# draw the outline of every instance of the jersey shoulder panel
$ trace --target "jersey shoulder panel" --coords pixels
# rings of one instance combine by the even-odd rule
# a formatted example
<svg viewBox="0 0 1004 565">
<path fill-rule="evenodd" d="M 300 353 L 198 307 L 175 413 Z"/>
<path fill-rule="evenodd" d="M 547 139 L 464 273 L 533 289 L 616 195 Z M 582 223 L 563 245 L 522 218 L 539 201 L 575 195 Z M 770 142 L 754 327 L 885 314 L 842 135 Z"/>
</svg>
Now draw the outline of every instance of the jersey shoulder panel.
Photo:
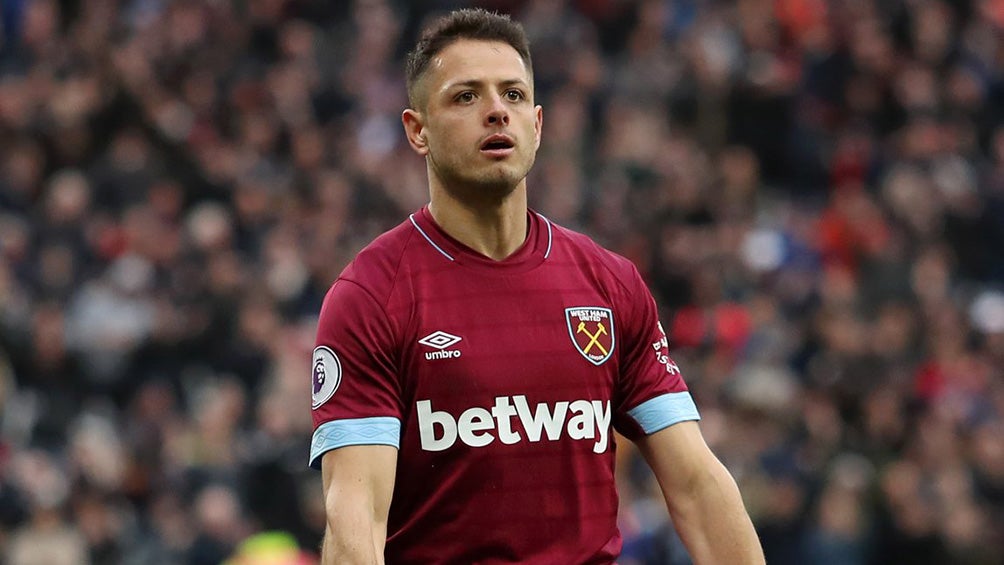
<svg viewBox="0 0 1004 565">
<path fill-rule="evenodd" d="M 592 270 L 598 278 L 611 280 L 615 282 L 619 290 L 629 293 L 633 292 L 629 282 L 638 276 L 637 269 L 633 263 L 625 257 L 604 247 L 585 234 L 554 224 L 555 244 L 558 253 L 565 255 L 565 259 L 573 261 Z"/>
<path fill-rule="evenodd" d="M 402 264 L 410 259 L 409 249 L 415 232 L 411 222 L 405 221 L 394 228 L 380 235 L 358 253 L 337 279 L 350 281 L 363 289 L 375 299 L 382 307 L 386 307 L 389 298 L 395 287 Z"/>
</svg>

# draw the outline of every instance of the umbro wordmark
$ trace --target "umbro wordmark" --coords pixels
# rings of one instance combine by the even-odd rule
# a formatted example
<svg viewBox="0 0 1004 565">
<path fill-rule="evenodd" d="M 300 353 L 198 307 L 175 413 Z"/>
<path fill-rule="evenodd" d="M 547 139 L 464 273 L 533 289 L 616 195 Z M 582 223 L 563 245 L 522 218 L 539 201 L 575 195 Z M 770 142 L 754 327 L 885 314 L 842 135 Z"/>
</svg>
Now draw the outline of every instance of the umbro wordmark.
<svg viewBox="0 0 1004 565">
<path fill-rule="evenodd" d="M 454 335 L 441 331 L 437 331 L 419 340 L 420 344 L 436 349 L 436 351 L 427 351 L 424 357 L 428 360 L 458 358 L 462 355 L 461 351 L 457 350 L 448 350 L 445 348 L 455 345 L 463 339 L 459 336 Z"/>
</svg>

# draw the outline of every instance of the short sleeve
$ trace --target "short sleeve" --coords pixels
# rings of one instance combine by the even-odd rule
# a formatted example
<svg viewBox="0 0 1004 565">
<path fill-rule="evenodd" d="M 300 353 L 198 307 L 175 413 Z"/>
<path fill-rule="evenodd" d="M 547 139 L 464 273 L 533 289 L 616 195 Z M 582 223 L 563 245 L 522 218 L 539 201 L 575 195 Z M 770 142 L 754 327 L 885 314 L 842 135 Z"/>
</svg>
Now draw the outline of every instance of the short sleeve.
<svg viewBox="0 0 1004 565">
<path fill-rule="evenodd" d="M 668 341 L 658 317 L 655 301 L 634 266 L 627 281 L 628 291 L 623 299 L 626 303 L 619 310 L 624 313 L 621 323 L 623 342 L 620 364 L 621 370 L 617 383 L 614 423 L 619 432 L 631 439 L 651 434 L 679 422 L 701 419 L 678 366 L 670 357 Z"/>
<path fill-rule="evenodd" d="M 397 375 L 393 325 L 383 308 L 370 293 L 353 281 L 340 278 L 328 292 L 321 309 L 311 366 L 313 433 L 309 461 L 311 467 L 320 468 L 321 456 L 327 451 L 350 445 L 390 445 L 399 448 L 401 428 L 400 386 Z"/>
</svg>

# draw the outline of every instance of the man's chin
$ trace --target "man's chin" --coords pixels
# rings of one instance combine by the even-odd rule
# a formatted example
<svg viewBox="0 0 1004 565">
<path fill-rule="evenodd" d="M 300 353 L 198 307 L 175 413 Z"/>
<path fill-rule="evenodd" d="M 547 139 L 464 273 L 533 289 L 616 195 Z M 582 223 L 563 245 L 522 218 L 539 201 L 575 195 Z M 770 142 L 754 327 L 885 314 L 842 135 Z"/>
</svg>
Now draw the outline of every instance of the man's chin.
<svg viewBox="0 0 1004 565">
<path fill-rule="evenodd" d="M 496 166 L 478 174 L 472 175 L 465 179 L 461 180 L 460 184 L 466 187 L 468 191 L 475 191 L 482 194 L 491 194 L 506 195 L 514 190 L 527 175 L 522 174 L 513 167 L 503 166 Z"/>
<path fill-rule="evenodd" d="M 514 163 L 496 162 L 477 170 L 469 171 L 465 174 L 441 176 L 445 188 L 457 197 L 465 199 L 481 200 L 486 198 L 492 200 L 501 199 L 512 193 L 525 178 L 529 170 L 529 167 L 518 167 Z"/>
<path fill-rule="evenodd" d="M 505 196 L 514 191 L 526 175 L 521 175 L 514 171 L 506 170 L 502 171 L 493 171 L 489 174 L 482 177 L 476 183 L 481 191 L 487 194 L 496 194 L 501 196 Z"/>
</svg>

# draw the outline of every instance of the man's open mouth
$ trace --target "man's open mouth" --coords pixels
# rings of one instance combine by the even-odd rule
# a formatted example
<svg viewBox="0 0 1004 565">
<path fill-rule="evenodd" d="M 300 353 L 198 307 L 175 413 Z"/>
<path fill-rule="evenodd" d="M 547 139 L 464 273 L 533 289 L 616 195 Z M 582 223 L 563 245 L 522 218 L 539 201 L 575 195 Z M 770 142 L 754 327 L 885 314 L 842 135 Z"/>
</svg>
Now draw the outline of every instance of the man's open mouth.
<svg viewBox="0 0 1004 565">
<path fill-rule="evenodd" d="M 514 141 L 509 136 L 501 135 L 493 135 L 488 138 L 482 143 L 481 148 L 482 151 L 496 152 L 502 152 L 514 148 Z"/>
</svg>

